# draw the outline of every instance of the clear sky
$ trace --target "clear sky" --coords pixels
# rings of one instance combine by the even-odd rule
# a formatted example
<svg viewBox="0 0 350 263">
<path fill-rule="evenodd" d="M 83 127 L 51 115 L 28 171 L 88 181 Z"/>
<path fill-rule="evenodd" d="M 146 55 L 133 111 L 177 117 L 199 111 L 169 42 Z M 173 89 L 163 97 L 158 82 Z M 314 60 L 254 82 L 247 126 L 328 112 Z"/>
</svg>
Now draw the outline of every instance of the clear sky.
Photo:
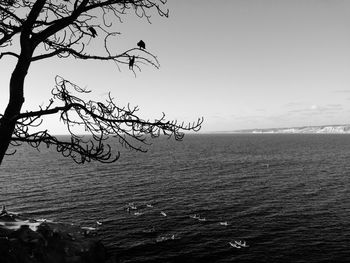
<svg viewBox="0 0 350 263">
<path fill-rule="evenodd" d="M 263 128 L 350 123 L 350 1 L 343 0 L 192 0 L 169 0 L 170 18 L 152 17 L 152 25 L 131 15 L 124 18 L 124 23 L 117 26 L 120 33 L 120 44 L 117 48 L 135 46 L 140 39 L 145 40 L 148 50 L 157 55 L 161 65 L 159 71 L 147 65 L 136 76 L 125 67 L 120 73 L 113 63 L 90 62 L 73 60 L 57 60 L 53 59 L 34 63 L 28 73 L 25 89 L 26 100 L 24 109 L 35 110 L 50 99 L 50 91 L 54 84 L 54 77 L 58 74 L 82 86 L 93 90 L 94 99 L 103 100 L 109 90 L 122 106 L 129 102 L 140 107 L 142 116 L 153 118 L 165 113 L 169 119 L 191 121 L 203 116 L 205 121 L 201 132 L 224 131 L 252 128 Z M 14 58 L 5 58 L 0 61 L 0 80 L 1 85 L 0 110 L 3 110 L 7 102 L 8 81 L 15 62 Z M 54 133 L 64 133 L 56 118 L 47 121 L 46 126 Z"/>
</svg>

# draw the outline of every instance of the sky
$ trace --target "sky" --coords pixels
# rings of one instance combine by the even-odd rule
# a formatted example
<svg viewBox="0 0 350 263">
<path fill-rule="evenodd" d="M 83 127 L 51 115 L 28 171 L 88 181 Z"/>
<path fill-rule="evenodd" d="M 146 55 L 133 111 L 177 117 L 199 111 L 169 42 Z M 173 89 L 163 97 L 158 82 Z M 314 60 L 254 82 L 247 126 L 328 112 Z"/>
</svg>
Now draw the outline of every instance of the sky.
<svg viewBox="0 0 350 263">
<path fill-rule="evenodd" d="M 120 72 L 113 63 L 106 62 L 50 59 L 33 63 L 28 73 L 25 85 L 25 99 L 24 110 L 37 110 L 39 105 L 47 105 L 56 75 L 60 75 L 83 87 L 93 90 L 93 99 L 103 101 L 109 91 L 120 105 L 139 105 L 141 116 L 152 119 L 161 116 L 163 111 L 168 118 L 188 122 L 204 116 L 204 121 L 201 132 L 232 131 L 242 129 L 290 127 L 315 125 L 350 124 L 350 0 L 220 0 L 216 1 L 202 0 L 169 0 L 167 6 L 170 12 L 169 18 L 163 18 L 153 14 L 150 23 L 131 14 L 125 17 L 122 24 L 116 24 L 121 34 L 115 47 L 122 52 L 122 48 L 135 46 L 140 39 L 145 41 L 147 50 L 157 55 L 161 66 L 159 70 L 145 64 L 136 75 L 126 67 L 122 67 Z M 8 98 L 8 83 L 16 59 L 3 57 L 0 61 L 0 80 L 1 86 L 0 111 L 4 111 Z M 62 125 L 58 124 L 58 117 L 47 119 L 43 125 L 53 133 L 60 134 L 66 133 Z"/>
</svg>

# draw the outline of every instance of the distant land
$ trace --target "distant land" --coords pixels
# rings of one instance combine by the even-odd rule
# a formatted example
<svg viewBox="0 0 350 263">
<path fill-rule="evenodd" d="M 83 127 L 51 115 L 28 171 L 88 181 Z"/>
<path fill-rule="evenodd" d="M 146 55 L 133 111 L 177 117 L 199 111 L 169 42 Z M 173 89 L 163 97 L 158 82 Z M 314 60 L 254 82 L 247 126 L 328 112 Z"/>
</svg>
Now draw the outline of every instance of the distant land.
<svg viewBox="0 0 350 263">
<path fill-rule="evenodd" d="M 237 130 L 231 132 L 233 133 L 246 133 L 263 134 L 267 133 L 272 134 L 323 134 L 350 134 L 350 124 L 347 124 L 343 125 L 333 125 L 313 126 L 293 127 L 283 128 L 279 128 L 257 129 L 251 129 Z"/>
</svg>

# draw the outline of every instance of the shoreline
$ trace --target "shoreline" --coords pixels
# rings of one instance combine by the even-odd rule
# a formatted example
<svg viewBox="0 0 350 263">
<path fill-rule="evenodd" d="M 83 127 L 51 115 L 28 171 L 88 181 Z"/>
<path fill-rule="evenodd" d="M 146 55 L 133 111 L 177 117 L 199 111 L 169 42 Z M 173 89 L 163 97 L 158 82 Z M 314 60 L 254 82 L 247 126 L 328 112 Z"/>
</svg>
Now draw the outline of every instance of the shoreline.
<svg viewBox="0 0 350 263">
<path fill-rule="evenodd" d="M 108 257 L 106 247 L 96 237 L 96 229 L 80 227 L 75 225 L 55 222 L 43 219 L 38 220 L 27 218 L 19 214 L 7 212 L 4 208 L 0 215 L 0 258 L 7 263 L 15 263 L 19 262 L 24 263 L 64 263 L 68 262 L 81 263 L 107 262 Z"/>
</svg>

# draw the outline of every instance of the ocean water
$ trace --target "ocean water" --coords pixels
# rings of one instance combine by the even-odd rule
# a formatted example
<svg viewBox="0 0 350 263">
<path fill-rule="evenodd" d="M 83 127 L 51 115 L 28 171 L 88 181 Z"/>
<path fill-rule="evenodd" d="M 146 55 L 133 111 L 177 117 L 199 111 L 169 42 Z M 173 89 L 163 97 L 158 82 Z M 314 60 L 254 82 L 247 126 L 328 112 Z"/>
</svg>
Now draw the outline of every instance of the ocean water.
<svg viewBox="0 0 350 263">
<path fill-rule="evenodd" d="M 62 157 L 53 150 L 44 148 L 39 152 L 26 146 L 19 149 L 15 156 L 8 156 L 0 169 L 0 204 L 6 204 L 11 211 L 24 213 L 34 218 L 44 218 L 87 226 L 96 226 L 96 221 L 102 222 L 98 234 L 110 251 L 119 258 L 120 262 L 350 262 L 350 135 L 187 135 L 182 143 L 162 138 L 154 141 L 147 154 L 123 151 L 119 161 L 112 164 L 91 163 L 83 165 L 77 165 L 69 159 Z M 245 241 L 248 247 L 234 248 L 229 243 L 236 241 Z M 125 208 L 131 203 L 139 208 L 128 213 Z M 207 221 L 200 221 L 189 216 L 198 214 Z M 218 224 L 227 220 L 228 226 Z M 142 213 L 138 217 L 134 212 Z M 166 212 L 166 217 L 160 214 Z"/>
</svg>

